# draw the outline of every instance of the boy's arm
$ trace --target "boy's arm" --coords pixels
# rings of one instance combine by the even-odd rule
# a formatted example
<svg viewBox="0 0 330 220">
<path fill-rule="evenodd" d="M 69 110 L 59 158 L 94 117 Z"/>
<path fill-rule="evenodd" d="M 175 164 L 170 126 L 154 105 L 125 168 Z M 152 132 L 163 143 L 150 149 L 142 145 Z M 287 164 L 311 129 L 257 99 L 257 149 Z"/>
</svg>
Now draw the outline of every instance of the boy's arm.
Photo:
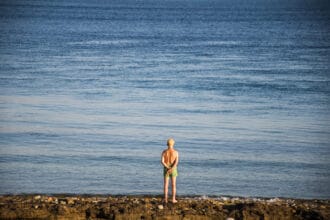
<svg viewBox="0 0 330 220">
<path fill-rule="evenodd" d="M 161 160 L 162 165 L 168 169 L 170 168 L 165 162 L 164 153 L 163 151 L 162 155 Z"/>
<path fill-rule="evenodd" d="M 177 156 L 175 160 L 175 162 L 173 166 L 173 167 L 177 167 L 179 160 L 179 153 L 177 151 Z"/>
</svg>

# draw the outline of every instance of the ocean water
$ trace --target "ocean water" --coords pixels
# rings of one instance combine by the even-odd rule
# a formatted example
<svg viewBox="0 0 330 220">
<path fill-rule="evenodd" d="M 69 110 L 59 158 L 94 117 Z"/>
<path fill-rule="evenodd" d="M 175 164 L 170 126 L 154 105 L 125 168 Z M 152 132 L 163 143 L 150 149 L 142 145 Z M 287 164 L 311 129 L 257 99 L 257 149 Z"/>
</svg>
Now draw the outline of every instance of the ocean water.
<svg viewBox="0 0 330 220">
<path fill-rule="evenodd" d="M 174 137 L 180 156 L 178 186 L 178 195 L 218 195 L 307 198 L 330 198 L 330 31 L 330 8 L 326 1 L 269 1 L 156 0 L 152 1 L 134 0 L 93 1 L 53 0 L 7 1 L 0 2 L 0 194 L 13 193 L 89 193 L 126 194 L 161 194 L 163 182 L 160 156 L 168 137 Z"/>
</svg>

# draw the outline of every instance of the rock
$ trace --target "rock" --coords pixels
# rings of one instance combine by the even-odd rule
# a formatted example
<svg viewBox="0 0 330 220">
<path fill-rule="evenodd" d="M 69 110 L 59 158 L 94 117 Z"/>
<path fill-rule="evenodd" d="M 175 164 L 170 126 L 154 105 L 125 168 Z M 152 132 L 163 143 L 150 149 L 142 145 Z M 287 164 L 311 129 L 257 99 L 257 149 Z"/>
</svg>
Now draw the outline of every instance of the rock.
<svg viewBox="0 0 330 220">
<path fill-rule="evenodd" d="M 279 198 L 273 198 L 266 201 L 269 203 L 277 203 L 281 201 Z"/>
<path fill-rule="evenodd" d="M 12 196 L 0 196 L 0 219 L 120 219 L 174 219 L 206 220 L 219 219 L 227 220 L 248 219 L 285 219 L 289 220 L 294 219 L 330 219 L 330 200 L 325 200 L 317 201 L 296 199 L 291 201 L 277 198 L 273 199 L 262 199 L 258 200 L 239 198 L 216 198 L 200 199 L 200 197 L 192 197 L 180 198 L 180 202 L 176 205 L 169 203 L 166 207 L 161 203 L 162 197 L 148 197 L 134 196 L 124 197 L 120 196 L 108 197 L 105 202 L 101 196 L 87 196 L 87 195 L 76 197 L 59 195 L 59 197 L 42 195 L 30 195 Z M 226 199 L 230 204 L 224 204 Z"/>
<path fill-rule="evenodd" d="M 156 198 L 152 198 L 150 202 L 152 204 L 157 204 L 158 200 Z"/>
<path fill-rule="evenodd" d="M 102 202 L 103 203 L 107 201 L 107 198 L 105 197 L 101 197 L 97 198 L 98 202 Z"/>
<path fill-rule="evenodd" d="M 68 206 L 69 205 L 74 205 L 75 204 L 75 200 L 72 198 L 71 198 L 67 199 Z"/>
<path fill-rule="evenodd" d="M 52 197 L 48 197 L 46 201 L 46 202 L 50 203 L 54 201 Z"/>
<path fill-rule="evenodd" d="M 58 202 L 59 200 L 59 204 L 64 205 L 68 204 L 67 203 L 67 199 L 59 199 Z"/>
<path fill-rule="evenodd" d="M 199 198 L 203 200 L 209 199 L 208 198 L 208 196 L 204 195 Z"/>
</svg>

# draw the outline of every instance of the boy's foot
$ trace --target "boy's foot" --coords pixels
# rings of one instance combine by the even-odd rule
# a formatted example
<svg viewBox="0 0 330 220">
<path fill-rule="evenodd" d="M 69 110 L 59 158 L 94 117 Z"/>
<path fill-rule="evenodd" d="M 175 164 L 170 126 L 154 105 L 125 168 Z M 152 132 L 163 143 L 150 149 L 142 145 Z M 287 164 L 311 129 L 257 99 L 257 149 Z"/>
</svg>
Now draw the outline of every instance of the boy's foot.
<svg viewBox="0 0 330 220">
<path fill-rule="evenodd" d="M 172 203 L 177 203 L 179 201 L 176 200 L 172 200 Z"/>
</svg>

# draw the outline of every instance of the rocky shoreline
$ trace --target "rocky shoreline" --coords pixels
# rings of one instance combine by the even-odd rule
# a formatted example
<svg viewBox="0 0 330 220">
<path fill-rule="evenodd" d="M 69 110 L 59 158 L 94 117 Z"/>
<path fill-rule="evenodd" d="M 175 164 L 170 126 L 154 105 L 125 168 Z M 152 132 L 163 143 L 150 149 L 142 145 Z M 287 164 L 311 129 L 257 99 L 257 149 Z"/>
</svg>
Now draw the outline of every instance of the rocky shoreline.
<svg viewBox="0 0 330 220">
<path fill-rule="evenodd" d="M 122 196 L 100 195 L 58 195 L 4 195 L 0 196 L 0 219 L 52 219 L 56 220 L 65 219 L 112 219 L 119 220 L 152 219 L 163 220 L 168 219 L 179 220 L 197 220 L 218 219 L 231 220 L 244 219 L 248 220 L 257 219 L 330 219 L 330 200 L 324 200 L 283 199 L 279 198 L 247 198 L 225 197 L 202 197 L 183 196 L 179 197 L 177 204 L 168 203 L 164 204 L 161 196 L 153 196 L 149 195 L 141 196 Z"/>
</svg>

